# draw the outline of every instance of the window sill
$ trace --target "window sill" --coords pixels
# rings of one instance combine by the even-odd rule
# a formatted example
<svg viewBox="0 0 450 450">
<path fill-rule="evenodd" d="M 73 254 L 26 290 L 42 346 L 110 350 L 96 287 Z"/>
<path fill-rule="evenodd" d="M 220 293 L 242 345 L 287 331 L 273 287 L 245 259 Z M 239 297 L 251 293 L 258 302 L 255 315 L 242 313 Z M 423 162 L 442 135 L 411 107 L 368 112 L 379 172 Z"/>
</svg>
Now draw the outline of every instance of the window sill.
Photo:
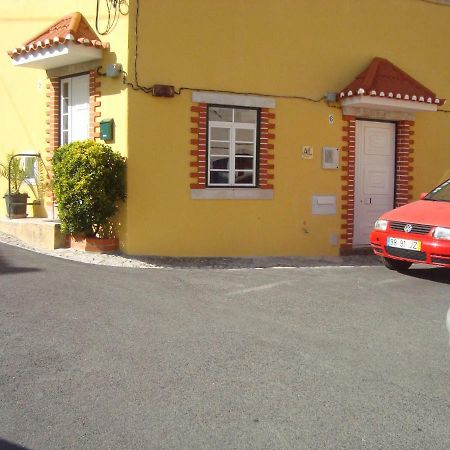
<svg viewBox="0 0 450 450">
<path fill-rule="evenodd" d="M 269 200 L 273 199 L 273 189 L 244 188 L 207 188 L 203 189 L 191 189 L 191 198 L 197 200 L 224 199 L 247 200 Z"/>
</svg>

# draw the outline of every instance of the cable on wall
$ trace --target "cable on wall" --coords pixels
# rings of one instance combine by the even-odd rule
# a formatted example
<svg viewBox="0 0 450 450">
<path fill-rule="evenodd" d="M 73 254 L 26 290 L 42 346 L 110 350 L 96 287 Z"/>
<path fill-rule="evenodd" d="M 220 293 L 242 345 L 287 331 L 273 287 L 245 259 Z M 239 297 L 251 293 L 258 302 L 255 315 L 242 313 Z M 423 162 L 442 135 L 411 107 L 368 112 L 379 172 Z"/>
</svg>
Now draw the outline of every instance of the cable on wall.
<svg viewBox="0 0 450 450">
<path fill-rule="evenodd" d="M 183 90 L 196 91 L 213 92 L 229 94 L 248 95 L 267 97 L 288 99 L 292 99 L 303 100 L 312 102 L 317 103 L 323 101 L 325 97 L 321 97 L 316 99 L 309 97 L 297 95 L 291 95 L 275 94 L 265 93 L 245 92 L 241 92 L 226 90 L 217 90 L 200 88 L 188 87 L 181 87 L 174 92 L 179 96 Z"/>
<path fill-rule="evenodd" d="M 138 37 L 139 15 L 140 5 L 139 0 L 136 0 L 136 10 L 135 23 L 134 36 L 135 40 L 134 63 L 134 83 L 127 80 L 128 75 L 127 72 L 123 71 L 123 84 L 124 84 L 130 87 L 134 90 L 141 91 L 145 93 L 153 93 L 153 86 L 144 87 L 139 84 L 138 77 L 138 70 L 137 66 L 138 56 Z"/>
<path fill-rule="evenodd" d="M 96 14 L 95 25 L 97 33 L 103 36 L 108 34 L 114 29 L 118 22 L 120 15 L 124 15 L 128 14 L 128 4 L 126 0 L 96 0 Z M 99 22 L 100 22 L 99 14 L 102 1 L 103 1 L 106 7 L 107 13 L 107 21 L 106 26 L 103 31 L 100 28 Z"/>
<path fill-rule="evenodd" d="M 127 81 L 128 74 L 123 70 L 123 83 L 128 86 L 137 91 L 141 91 L 148 94 L 153 94 L 155 86 L 144 86 L 139 83 L 138 68 L 139 46 L 139 41 L 138 37 L 140 4 L 139 0 L 136 0 L 136 7 L 135 28 L 134 33 L 135 41 L 134 64 L 134 82 Z M 240 92 L 227 90 L 208 89 L 184 86 L 174 90 L 175 95 L 180 95 L 183 90 L 194 91 L 198 90 L 200 91 L 222 93 L 245 95 L 253 95 L 270 97 L 275 98 L 295 99 L 313 102 L 317 103 L 323 101 L 323 97 L 316 99 L 305 96 L 287 95 L 282 95 L 263 93 Z"/>
</svg>

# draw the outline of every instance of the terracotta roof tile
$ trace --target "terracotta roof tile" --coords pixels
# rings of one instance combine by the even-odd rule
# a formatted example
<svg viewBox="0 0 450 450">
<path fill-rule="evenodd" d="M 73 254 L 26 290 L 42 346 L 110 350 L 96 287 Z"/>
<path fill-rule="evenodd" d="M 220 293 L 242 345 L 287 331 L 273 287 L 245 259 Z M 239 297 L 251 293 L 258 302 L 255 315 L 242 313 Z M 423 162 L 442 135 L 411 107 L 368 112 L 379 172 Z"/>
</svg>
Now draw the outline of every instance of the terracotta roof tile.
<svg viewBox="0 0 450 450">
<path fill-rule="evenodd" d="M 436 94 L 414 79 L 409 75 L 384 58 L 377 57 L 372 60 L 371 64 L 348 85 L 339 94 L 340 98 L 350 97 L 358 95 L 376 96 L 402 100 L 424 102 L 439 105 L 444 104 L 445 100 L 437 98 Z"/>
<path fill-rule="evenodd" d="M 109 44 L 101 42 L 82 14 L 77 11 L 60 19 L 49 27 L 24 43 L 22 46 L 15 48 L 8 52 L 9 56 L 12 58 L 24 52 L 28 53 L 36 51 L 43 48 L 64 44 L 69 40 L 77 44 L 101 48 L 109 48 Z"/>
</svg>

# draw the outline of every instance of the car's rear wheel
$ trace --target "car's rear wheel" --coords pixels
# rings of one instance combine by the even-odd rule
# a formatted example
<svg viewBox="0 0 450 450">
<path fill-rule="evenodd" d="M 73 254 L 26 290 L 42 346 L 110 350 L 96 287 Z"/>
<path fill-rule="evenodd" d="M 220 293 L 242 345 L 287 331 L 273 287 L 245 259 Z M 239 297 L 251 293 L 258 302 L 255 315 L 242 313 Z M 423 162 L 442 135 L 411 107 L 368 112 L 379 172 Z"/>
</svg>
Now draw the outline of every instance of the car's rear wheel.
<svg viewBox="0 0 450 450">
<path fill-rule="evenodd" d="M 385 266 L 390 270 L 403 271 L 407 270 L 412 264 L 411 262 L 383 257 L 382 256 L 382 261 Z"/>
</svg>

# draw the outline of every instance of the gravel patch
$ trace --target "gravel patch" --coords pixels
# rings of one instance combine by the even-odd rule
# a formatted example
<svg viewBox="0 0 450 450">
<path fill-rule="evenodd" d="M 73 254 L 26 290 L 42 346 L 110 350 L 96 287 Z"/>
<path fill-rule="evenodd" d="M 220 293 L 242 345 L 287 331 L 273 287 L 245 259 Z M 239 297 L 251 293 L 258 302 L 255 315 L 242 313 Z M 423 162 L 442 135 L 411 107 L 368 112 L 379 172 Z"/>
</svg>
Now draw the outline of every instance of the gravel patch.
<svg viewBox="0 0 450 450">
<path fill-rule="evenodd" d="M 315 258 L 294 256 L 290 257 L 199 257 L 179 257 L 139 256 L 130 256 L 119 253 L 96 253 L 86 252 L 69 248 L 63 248 L 52 250 L 36 248 L 13 236 L 0 232 L 0 242 L 51 256 L 92 264 L 144 269 L 177 268 L 210 268 L 214 269 L 281 268 L 347 266 L 375 266 L 381 264 L 379 258 L 370 253 L 359 255 L 319 257 Z"/>
</svg>

